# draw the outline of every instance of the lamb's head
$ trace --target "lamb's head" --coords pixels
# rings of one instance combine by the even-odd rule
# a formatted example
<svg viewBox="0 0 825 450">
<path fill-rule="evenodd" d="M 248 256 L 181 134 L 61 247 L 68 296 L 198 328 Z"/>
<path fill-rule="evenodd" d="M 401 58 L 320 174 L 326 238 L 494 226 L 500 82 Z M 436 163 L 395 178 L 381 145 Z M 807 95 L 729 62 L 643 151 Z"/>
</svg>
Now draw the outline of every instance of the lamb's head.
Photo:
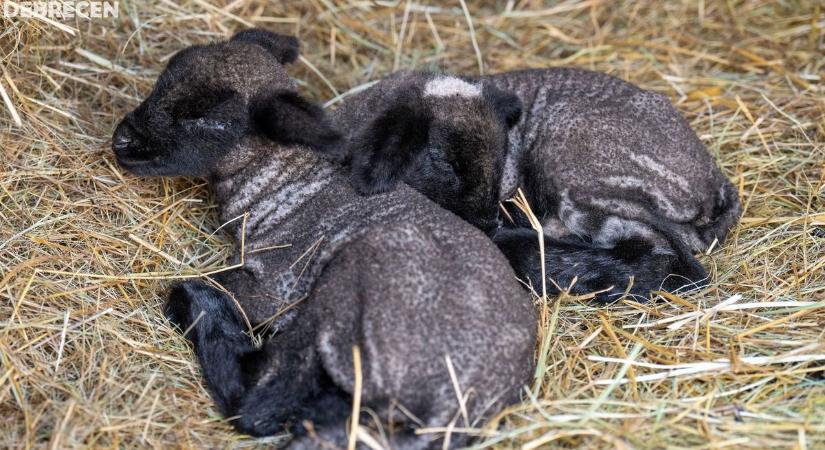
<svg viewBox="0 0 825 450">
<path fill-rule="evenodd" d="M 507 137 L 509 130 L 521 117 L 521 103 L 516 95 L 487 84 L 475 83 L 457 77 L 428 74 L 425 80 L 416 79 L 396 91 L 400 93 L 386 110 L 378 112 L 374 119 L 350 140 L 348 152 L 351 158 L 353 185 L 363 194 L 375 194 L 391 189 L 397 182 L 402 180 L 437 203 L 485 231 L 491 231 L 497 225 L 499 188 L 508 146 Z"/>
<path fill-rule="evenodd" d="M 240 31 L 228 41 L 186 48 L 172 57 L 148 97 L 122 120 L 114 132 L 112 146 L 120 166 L 138 175 L 194 176 L 205 177 L 213 174 L 221 164 L 231 159 L 237 164 L 251 155 L 229 153 L 242 138 L 259 132 L 280 142 L 313 146 L 334 138 L 326 123 L 322 110 L 298 96 L 293 82 L 285 71 L 284 65 L 293 62 L 298 56 L 298 39 L 258 29 Z"/>
</svg>

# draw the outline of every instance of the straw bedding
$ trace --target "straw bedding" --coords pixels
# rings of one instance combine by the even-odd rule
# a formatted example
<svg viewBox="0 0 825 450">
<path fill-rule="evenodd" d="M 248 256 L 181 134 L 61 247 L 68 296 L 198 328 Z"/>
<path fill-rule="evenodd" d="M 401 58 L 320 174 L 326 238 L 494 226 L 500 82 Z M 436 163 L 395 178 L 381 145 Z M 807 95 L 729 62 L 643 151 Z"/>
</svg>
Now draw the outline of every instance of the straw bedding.
<svg viewBox="0 0 825 450">
<path fill-rule="evenodd" d="M 454 431 L 481 434 L 480 448 L 825 448 L 825 95 L 825 10 L 813 1 L 633 1 L 570 0 L 561 2 L 517 1 L 347 1 L 163 0 L 120 2 L 120 18 L 74 19 L 54 24 L 35 19 L 0 19 L 0 62 L 0 325 L 0 446 L 17 448 L 180 447 L 216 448 L 267 445 L 284 437 L 255 441 L 232 432 L 216 412 L 200 380 L 196 363 L 184 340 L 161 317 L 162 290 L 170 281 L 222 268 L 229 248 L 204 185 L 198 181 L 140 180 L 118 169 L 107 147 L 114 124 L 145 95 L 169 56 L 186 45 L 224 38 L 235 30 L 254 25 L 301 37 L 304 57 L 291 70 L 307 96 L 328 103 L 374 79 L 400 68 L 443 69 L 470 74 L 528 67 L 574 66 L 604 71 L 670 96 L 740 191 L 746 212 L 728 242 L 701 257 L 713 277 L 709 288 L 679 296 L 661 295 L 647 305 L 627 301 L 601 308 L 577 297 L 535 298 L 541 314 L 537 378 L 525 391 L 523 403 L 501 413 L 482 429 Z"/>
</svg>

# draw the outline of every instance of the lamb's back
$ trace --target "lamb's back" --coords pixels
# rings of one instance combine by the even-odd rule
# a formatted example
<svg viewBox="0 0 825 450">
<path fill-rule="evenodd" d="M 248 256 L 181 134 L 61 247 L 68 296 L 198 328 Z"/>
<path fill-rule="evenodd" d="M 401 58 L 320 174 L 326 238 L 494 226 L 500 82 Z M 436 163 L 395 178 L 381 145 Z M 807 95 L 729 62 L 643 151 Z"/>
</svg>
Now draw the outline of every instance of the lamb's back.
<svg viewBox="0 0 825 450">
<path fill-rule="evenodd" d="M 250 283 L 239 277 L 233 289 L 243 291 L 244 307 L 255 322 L 265 320 L 306 297 L 322 273 L 327 263 L 347 246 L 367 236 L 384 241 L 387 246 L 405 239 L 405 256 L 411 264 L 432 265 L 435 260 L 443 258 L 455 265 L 451 273 L 465 276 L 454 280 L 456 284 L 472 284 L 477 279 L 487 283 L 485 274 L 494 274 L 498 277 L 511 277 L 511 284 L 518 289 L 509 265 L 494 245 L 483 233 L 454 214 L 442 208 L 408 186 L 402 185 L 387 193 L 363 196 L 355 192 L 347 176 L 342 171 L 334 171 L 326 185 L 286 217 L 270 224 L 262 220 L 246 239 L 245 270 L 255 278 L 256 283 Z M 437 246 L 440 253 L 418 251 L 416 247 L 427 243 L 416 243 L 403 234 L 395 235 L 386 230 L 399 226 L 411 227 L 424 230 Z"/>
<path fill-rule="evenodd" d="M 526 106 L 522 119 L 510 133 L 510 154 L 508 182 L 513 184 L 520 170 L 522 177 L 544 177 L 542 185 L 556 190 L 559 196 L 565 192 L 575 201 L 581 201 L 610 210 L 617 210 L 622 198 L 634 200 L 624 209 L 638 211 L 637 204 L 650 203 L 656 206 L 659 214 L 674 222 L 688 222 L 712 214 L 720 188 L 728 182 L 716 165 L 712 157 L 682 116 L 664 95 L 645 90 L 610 75 L 578 69 L 558 68 L 552 69 L 517 71 L 489 76 L 490 81 L 517 93 Z"/>
<path fill-rule="evenodd" d="M 410 408 L 422 408 L 453 397 L 452 392 L 440 390 L 451 386 L 446 365 L 447 355 L 455 367 L 460 387 L 475 391 L 473 405 L 480 406 L 494 400 L 509 402 L 517 400 L 518 388 L 527 382 L 531 372 L 535 331 L 535 313 L 529 296 L 517 283 L 507 261 L 484 234 L 456 217 L 433 214 L 434 222 L 411 218 L 375 227 L 340 250 L 319 278 L 319 288 L 314 291 L 316 304 L 319 308 L 321 340 L 329 348 L 347 349 L 362 336 L 367 345 L 363 350 L 368 376 L 363 391 L 365 401 L 389 397 L 422 401 L 420 405 L 404 405 Z M 349 367 L 349 352 L 329 351 L 324 353 L 327 368 Z M 351 372 L 330 370 L 335 382 L 353 389 Z M 495 365 L 495 377 L 487 372 Z M 424 409 L 414 412 L 427 414 Z"/>
</svg>

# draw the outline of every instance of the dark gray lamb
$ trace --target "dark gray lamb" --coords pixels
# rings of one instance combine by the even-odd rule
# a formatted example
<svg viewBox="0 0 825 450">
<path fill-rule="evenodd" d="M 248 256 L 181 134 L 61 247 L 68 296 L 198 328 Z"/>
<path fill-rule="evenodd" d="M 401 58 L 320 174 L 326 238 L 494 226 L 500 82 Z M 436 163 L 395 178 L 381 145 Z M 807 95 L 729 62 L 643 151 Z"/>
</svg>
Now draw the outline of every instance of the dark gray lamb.
<svg viewBox="0 0 825 450">
<path fill-rule="evenodd" d="M 523 113 L 507 101 L 512 128 L 503 147 L 473 145 L 473 130 L 454 133 L 446 140 L 439 124 L 450 114 L 420 113 L 430 121 L 416 120 L 414 127 L 420 130 L 430 125 L 431 134 L 419 147 L 407 146 L 414 158 L 390 160 L 405 165 L 393 172 L 438 203 L 487 231 L 492 209 L 485 201 L 485 214 L 467 206 L 475 201 L 463 191 L 479 187 L 497 190 L 500 201 L 512 197 L 520 184 L 545 231 L 547 276 L 564 287 L 578 276 L 573 292 L 583 293 L 606 290 L 596 297 L 613 300 L 625 292 L 630 276 L 636 278 L 629 293 L 644 296 L 654 289 L 674 290 L 689 283 L 701 283 L 708 275 L 691 253 L 707 248 L 715 238 L 722 242 L 741 212 L 736 190 L 721 172 L 693 132 L 664 96 L 643 90 L 606 74 L 572 69 L 549 69 L 505 73 L 477 79 L 421 72 L 398 72 L 347 100 L 332 114 L 335 122 L 353 144 L 342 158 L 352 158 L 354 182 L 362 193 L 380 192 L 390 184 L 385 180 L 363 180 L 358 175 L 358 163 L 374 152 L 365 142 L 380 142 L 381 127 L 400 105 L 411 104 L 411 92 L 429 99 L 429 111 L 450 110 L 449 104 L 460 104 L 483 91 L 496 90 L 500 99 L 513 91 L 525 106 Z M 498 229 L 494 238 L 519 274 L 537 284 L 541 276 L 537 241 L 524 216 L 512 206 L 506 211 L 517 222 Z M 504 166 L 470 172 L 465 169 L 506 158 Z M 439 161 L 448 168 L 433 172 L 430 161 Z M 490 151 L 500 154 L 496 158 L 484 155 Z"/>
<path fill-rule="evenodd" d="M 515 401 L 532 372 L 536 321 L 531 301 L 520 288 L 506 260 L 483 233 L 404 185 L 389 193 L 363 198 L 352 189 L 346 169 L 317 155 L 339 143 L 322 110 L 300 96 L 282 65 L 296 59 L 298 40 L 256 29 L 237 33 L 230 41 L 188 48 L 173 56 L 146 100 L 119 123 L 113 137 L 113 150 L 121 167 L 139 176 L 205 176 L 214 192 L 223 222 L 246 215 L 230 224 L 237 246 L 236 263 L 245 255 L 243 268 L 215 277 L 226 291 L 197 280 L 173 286 L 165 310 L 167 317 L 188 334 L 215 402 L 238 430 L 254 435 L 270 435 L 286 428 L 297 435 L 290 448 L 318 448 L 324 439 L 339 447 L 346 444 L 345 425 L 349 417 L 354 387 L 353 345 L 360 347 L 363 377 L 362 404 L 395 424 L 390 444 L 397 449 L 441 448 L 443 438 L 413 433 L 414 426 L 444 427 L 454 420 L 475 422 L 504 405 Z M 268 322 L 273 333 L 260 348 L 255 348 L 235 298 L 253 326 Z M 449 355 L 461 395 L 471 394 L 462 409 L 446 362 Z M 453 434 L 449 448 L 463 444 L 465 437 Z M 304 425 L 311 420 L 314 433 Z"/>
<path fill-rule="evenodd" d="M 608 74 L 569 68 L 514 71 L 484 77 L 499 87 L 516 92 L 525 104 L 525 117 L 510 134 L 510 150 L 501 191 L 504 197 L 511 195 L 519 184 L 523 185 L 532 204 L 544 214 L 545 233 L 557 237 L 572 234 L 590 237 L 597 246 L 607 247 L 630 236 L 648 236 L 658 234 L 651 222 L 667 221 L 693 252 L 706 251 L 715 240 L 723 242 L 741 214 L 738 192 L 717 166 L 713 158 L 681 115 L 665 95 L 645 90 Z"/>
</svg>

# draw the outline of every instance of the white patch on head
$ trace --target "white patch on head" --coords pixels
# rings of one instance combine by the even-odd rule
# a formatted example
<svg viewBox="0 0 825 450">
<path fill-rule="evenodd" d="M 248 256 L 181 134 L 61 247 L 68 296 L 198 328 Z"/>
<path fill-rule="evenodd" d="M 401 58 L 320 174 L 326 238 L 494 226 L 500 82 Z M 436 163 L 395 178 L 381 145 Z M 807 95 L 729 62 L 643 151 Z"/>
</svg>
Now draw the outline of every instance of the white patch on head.
<svg viewBox="0 0 825 450">
<path fill-rule="evenodd" d="M 438 77 L 425 84 L 424 97 L 446 97 L 450 96 L 477 97 L 481 96 L 481 88 L 478 86 L 455 77 Z"/>
</svg>

